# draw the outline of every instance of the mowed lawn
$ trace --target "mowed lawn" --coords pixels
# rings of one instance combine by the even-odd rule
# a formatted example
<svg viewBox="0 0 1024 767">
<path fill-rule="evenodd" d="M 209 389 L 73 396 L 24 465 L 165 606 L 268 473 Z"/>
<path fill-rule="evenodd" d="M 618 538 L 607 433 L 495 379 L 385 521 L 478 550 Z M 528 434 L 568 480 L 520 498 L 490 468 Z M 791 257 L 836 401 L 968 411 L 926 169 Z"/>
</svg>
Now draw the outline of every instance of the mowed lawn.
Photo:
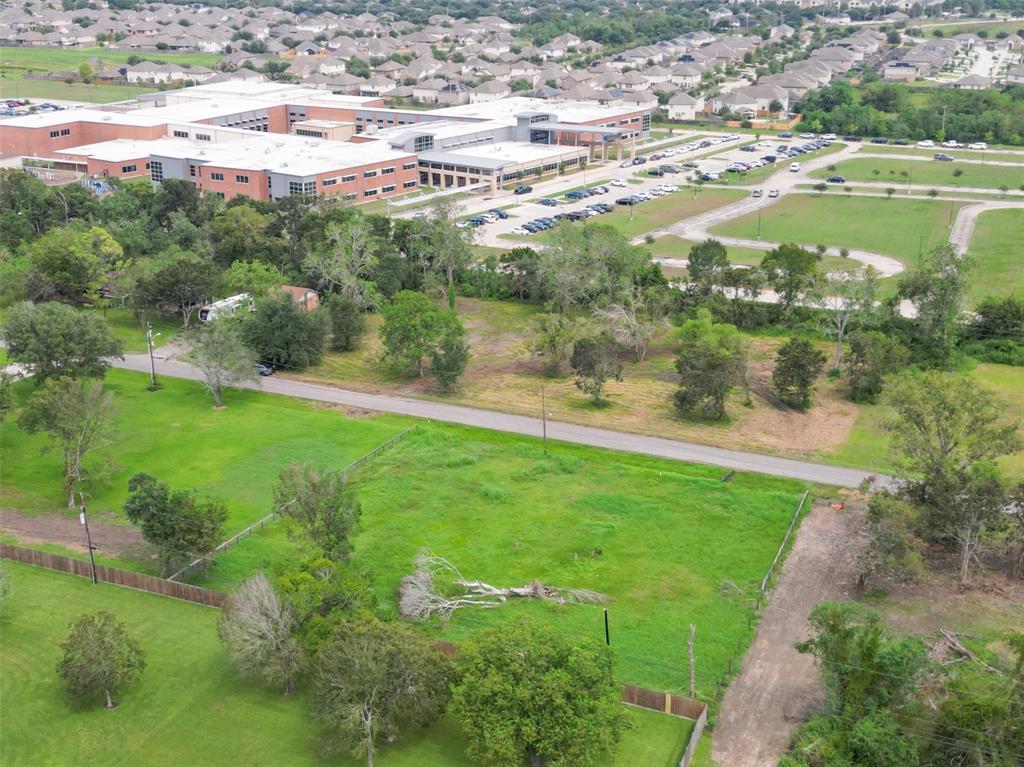
<svg viewBox="0 0 1024 767">
<path fill-rule="evenodd" d="M 222 58 L 218 54 L 180 53 L 165 51 L 144 52 L 128 50 L 112 50 L 102 47 L 78 48 L 70 49 L 46 47 L 1 47 L 0 52 L 0 67 L 6 67 L 40 71 L 77 71 L 78 66 L 84 62 L 91 64 L 98 60 L 108 67 L 120 64 L 126 64 L 129 58 L 134 57 L 149 61 L 185 65 L 198 65 L 211 67 Z"/>
<path fill-rule="evenodd" d="M 821 195 L 789 194 L 761 210 L 761 240 L 773 242 L 794 242 L 806 245 L 824 244 L 828 246 L 860 249 L 892 256 L 908 264 L 914 261 L 921 249 L 926 250 L 947 241 L 950 219 L 963 204 L 914 199 L 862 197 L 830 197 Z M 755 237 L 758 214 L 752 213 L 712 228 L 712 234 L 746 238 Z"/>
<path fill-rule="evenodd" d="M 1024 209 L 1003 209 L 984 212 L 977 219 L 975 230 L 967 254 L 974 259 L 973 271 L 970 275 L 968 282 L 971 297 L 977 299 L 989 295 L 1019 295 L 1024 289 Z"/>
<path fill-rule="evenodd" d="M 27 79 L 22 79 L 20 70 L 0 68 L 0 98 L 25 98 L 35 100 L 46 100 L 51 99 L 101 104 L 131 99 L 144 94 L 156 92 L 155 88 L 101 84 L 67 83 L 63 81 Z"/>
<path fill-rule="evenodd" d="M 88 580 L 5 561 L 13 589 L 0 614 L 0 697 L 3 701 L 3 736 L 0 740 L 0 762 L 10 767 L 62 767 L 71 763 L 135 767 L 156 767 L 166 765 L 245 765 L 274 767 L 278 765 L 356 767 L 366 762 L 341 755 L 321 759 L 316 755 L 317 731 L 306 689 L 286 699 L 272 690 L 240 679 L 228 666 L 216 634 L 217 610 L 105 584 L 91 585 Z M 101 706 L 80 707 L 68 700 L 54 670 L 60 655 L 58 644 L 74 617 L 101 609 L 111 612 L 125 623 L 146 651 L 147 666 L 139 682 L 116 697 L 121 705 L 109 712 Z M 630 726 L 608 764 L 612 767 L 669 767 L 676 764 L 692 726 L 687 720 L 629 708 Z M 376 762 L 383 767 L 473 767 L 465 755 L 465 739 L 455 718 L 447 715 L 431 728 L 413 733 L 380 751 Z"/>
<path fill-rule="evenodd" d="M 850 181 L 864 181 L 890 184 L 898 189 L 908 184 L 976 188 L 989 188 L 997 190 L 1004 186 L 1014 191 L 1024 185 L 1024 165 L 1013 166 L 989 164 L 867 158 L 856 158 L 837 163 L 835 170 L 821 169 L 809 174 L 816 179 L 838 174 Z"/>
<path fill-rule="evenodd" d="M 121 510 L 127 491 L 127 481 L 135 472 L 146 471 L 176 489 L 194 488 L 227 501 L 230 516 L 225 528 L 233 533 L 272 511 L 271 490 L 280 469 L 292 461 L 308 461 L 341 468 L 405 428 L 412 421 L 388 415 L 352 419 L 326 406 L 295 399 L 233 390 L 226 395 L 226 409 L 214 410 L 208 394 L 198 383 L 162 377 L 163 390 L 147 392 L 148 376 L 113 369 L 106 375 L 106 387 L 115 395 L 117 439 L 109 450 L 115 467 L 106 484 L 88 488 L 90 507 L 95 514 L 111 513 L 110 521 L 126 521 Z M 64 512 L 61 460 L 55 452 L 42 452 L 48 440 L 42 434 L 30 435 L 19 429 L 13 417 L 0 424 L 0 463 L 3 467 L 0 505 L 29 513 Z M 16 386 L 20 398 L 31 392 L 32 382 L 26 381 Z"/>
<path fill-rule="evenodd" d="M 862 145 L 859 151 L 861 154 L 882 155 L 911 155 L 931 158 L 936 153 L 945 153 L 957 159 L 964 159 L 1006 162 L 1024 164 L 1024 152 L 1018 148 L 1016 151 L 1001 151 L 997 148 L 988 150 L 983 152 L 979 150 L 953 150 L 938 146 L 931 148 L 919 148 L 908 146 L 879 145 L 868 143 Z"/>
</svg>

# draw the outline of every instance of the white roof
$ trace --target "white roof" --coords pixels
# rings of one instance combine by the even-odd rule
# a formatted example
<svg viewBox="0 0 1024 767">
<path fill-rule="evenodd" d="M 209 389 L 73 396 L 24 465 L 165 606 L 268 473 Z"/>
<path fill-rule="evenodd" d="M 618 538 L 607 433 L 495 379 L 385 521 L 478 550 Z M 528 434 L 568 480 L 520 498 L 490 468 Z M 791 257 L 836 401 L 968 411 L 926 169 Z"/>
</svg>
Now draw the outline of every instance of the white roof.
<svg viewBox="0 0 1024 767">
<path fill-rule="evenodd" d="M 87 109 L 71 109 L 66 110 L 41 112 L 7 119 L 0 122 L 1 128 L 12 127 L 39 128 L 63 125 L 75 122 L 109 122 L 114 124 L 139 127 L 151 127 L 163 125 L 167 119 L 158 119 L 146 114 L 140 114 L 140 110 L 126 113 Z"/>
<path fill-rule="evenodd" d="M 584 123 L 603 120 L 611 120 L 620 115 L 635 112 L 635 107 L 628 108 L 605 106 L 596 103 L 575 101 L 554 102 L 524 97 L 513 97 L 498 100 L 455 106 L 434 110 L 430 114 L 486 120 L 502 120 L 505 124 L 514 123 L 516 114 L 535 112 L 555 113 L 557 121 L 569 123 Z"/>
</svg>

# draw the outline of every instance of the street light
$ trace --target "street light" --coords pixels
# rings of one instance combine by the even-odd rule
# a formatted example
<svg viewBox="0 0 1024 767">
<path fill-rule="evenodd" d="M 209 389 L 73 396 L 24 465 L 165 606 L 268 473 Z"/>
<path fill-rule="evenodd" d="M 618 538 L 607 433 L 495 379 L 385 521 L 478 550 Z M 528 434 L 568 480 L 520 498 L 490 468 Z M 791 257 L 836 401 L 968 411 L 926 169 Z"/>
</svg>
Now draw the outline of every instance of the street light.
<svg viewBox="0 0 1024 767">
<path fill-rule="evenodd" d="M 91 579 L 94 585 L 98 582 L 94 557 L 94 547 L 91 541 L 91 536 L 87 520 L 86 509 L 84 503 L 80 507 L 80 514 L 79 516 L 80 524 L 84 526 L 86 534 L 91 567 Z"/>
<path fill-rule="evenodd" d="M 160 333 L 153 334 L 151 322 L 147 322 L 147 328 L 146 332 L 147 338 L 147 343 L 151 366 L 151 382 L 148 390 L 154 391 L 160 388 L 160 385 L 157 383 L 155 371 L 154 344 L 154 338 L 160 336 Z"/>
</svg>

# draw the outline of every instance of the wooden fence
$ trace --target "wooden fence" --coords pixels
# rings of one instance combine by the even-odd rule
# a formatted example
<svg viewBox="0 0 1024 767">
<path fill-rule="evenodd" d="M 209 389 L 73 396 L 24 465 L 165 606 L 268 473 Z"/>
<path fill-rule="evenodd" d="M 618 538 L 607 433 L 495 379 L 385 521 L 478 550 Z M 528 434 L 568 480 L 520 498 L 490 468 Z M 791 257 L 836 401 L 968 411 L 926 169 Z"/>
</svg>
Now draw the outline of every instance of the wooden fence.
<svg viewBox="0 0 1024 767">
<path fill-rule="evenodd" d="M 271 513 L 226 540 L 206 554 L 192 561 L 170 576 L 169 580 L 176 581 L 201 565 L 213 560 L 214 556 L 226 550 L 244 538 L 249 537 L 257 530 L 261 529 L 268 523 L 277 517 L 277 511 Z M 349 473 L 358 468 L 369 459 L 401 439 L 417 427 L 414 424 L 354 461 L 340 471 L 347 482 Z"/>
<path fill-rule="evenodd" d="M 660 692 L 632 685 L 624 685 L 621 697 L 623 703 L 694 721 L 695 725 L 679 762 L 679 767 L 688 767 L 707 723 L 708 708 L 706 704 L 700 701 L 675 695 L 670 693 Z"/>
<path fill-rule="evenodd" d="M 153 576 L 97 564 L 95 568 L 97 580 L 103 582 L 204 605 L 214 607 L 221 607 L 226 597 L 224 593 L 177 582 Z M 89 561 L 62 556 L 0 543 L 0 557 L 27 564 L 87 578 L 92 578 L 92 568 Z"/>
</svg>

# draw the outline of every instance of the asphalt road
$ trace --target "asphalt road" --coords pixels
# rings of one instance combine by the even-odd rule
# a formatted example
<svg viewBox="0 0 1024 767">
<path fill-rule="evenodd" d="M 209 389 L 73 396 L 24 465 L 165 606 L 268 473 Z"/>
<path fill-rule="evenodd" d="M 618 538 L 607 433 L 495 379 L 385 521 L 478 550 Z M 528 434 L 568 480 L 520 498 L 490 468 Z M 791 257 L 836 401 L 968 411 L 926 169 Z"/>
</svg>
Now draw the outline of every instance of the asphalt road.
<svg viewBox="0 0 1024 767">
<path fill-rule="evenodd" d="M 889 478 L 859 470 L 647 436 L 553 421 L 547 421 L 548 439 L 677 460 L 718 466 L 729 469 L 781 476 L 800 480 L 854 488 L 871 475 L 884 482 Z M 263 378 L 244 387 L 275 394 L 415 417 L 454 423 L 535 437 L 543 435 L 541 419 L 425 400 L 358 392 L 276 377 Z M 193 366 L 176 360 L 156 359 L 157 376 L 199 380 L 200 374 Z M 149 373 L 149 358 L 144 354 L 130 354 L 122 361 L 114 361 L 114 367 Z"/>
</svg>

